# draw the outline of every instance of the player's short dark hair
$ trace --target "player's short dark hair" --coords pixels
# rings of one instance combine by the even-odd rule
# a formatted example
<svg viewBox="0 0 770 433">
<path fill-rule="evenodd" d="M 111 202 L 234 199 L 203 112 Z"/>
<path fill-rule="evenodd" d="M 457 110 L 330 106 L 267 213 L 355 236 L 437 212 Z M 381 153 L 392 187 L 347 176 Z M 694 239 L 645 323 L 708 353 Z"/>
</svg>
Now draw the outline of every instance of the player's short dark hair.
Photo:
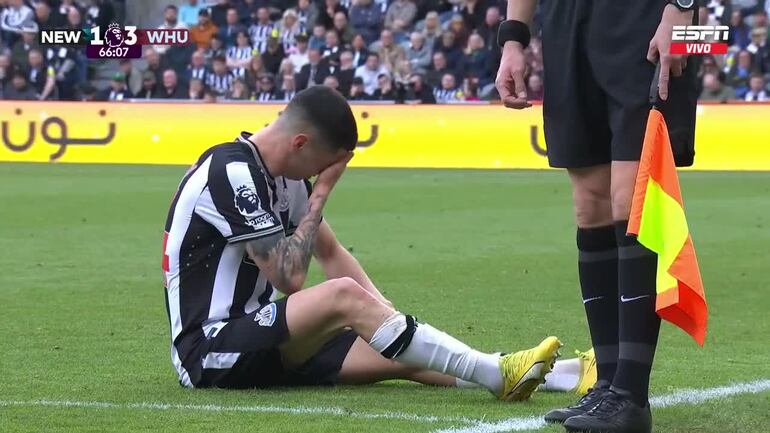
<svg viewBox="0 0 770 433">
<path fill-rule="evenodd" d="M 319 133 L 321 141 L 333 150 L 342 149 L 353 151 L 358 141 L 358 137 L 356 120 L 348 103 L 340 93 L 325 86 L 313 86 L 296 94 L 286 108 L 282 116 L 288 116 L 290 120 L 295 120 L 309 124 Z"/>
</svg>

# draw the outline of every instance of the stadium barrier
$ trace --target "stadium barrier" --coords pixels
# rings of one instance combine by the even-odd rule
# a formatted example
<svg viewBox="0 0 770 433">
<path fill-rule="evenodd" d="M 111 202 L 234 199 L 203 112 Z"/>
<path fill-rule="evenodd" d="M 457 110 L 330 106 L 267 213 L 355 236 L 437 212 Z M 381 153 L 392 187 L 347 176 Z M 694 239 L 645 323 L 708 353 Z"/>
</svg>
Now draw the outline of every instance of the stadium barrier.
<svg viewBox="0 0 770 433">
<path fill-rule="evenodd" d="M 33 102 L 0 101 L 1 138 L 0 161 L 86 163 L 190 164 L 208 147 L 217 143 L 230 141 L 242 130 L 255 131 L 275 119 L 283 106 L 274 104 L 102 103 Z M 521 111 L 507 110 L 498 105 L 383 105 L 369 104 L 352 106 L 358 121 L 360 142 L 351 166 L 364 167 L 413 167 L 502 169 L 515 168 L 538 169 L 547 168 L 540 105 Z M 698 107 L 695 170 L 770 170 L 770 104 L 705 104 Z"/>
</svg>

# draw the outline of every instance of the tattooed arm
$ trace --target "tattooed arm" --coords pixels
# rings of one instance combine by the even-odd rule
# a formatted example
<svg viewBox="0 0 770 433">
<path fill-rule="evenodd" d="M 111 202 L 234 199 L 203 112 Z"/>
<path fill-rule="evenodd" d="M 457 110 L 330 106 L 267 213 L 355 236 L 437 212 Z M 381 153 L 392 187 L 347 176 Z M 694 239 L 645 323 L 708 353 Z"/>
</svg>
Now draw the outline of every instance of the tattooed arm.
<svg viewBox="0 0 770 433">
<path fill-rule="evenodd" d="M 291 237 L 285 238 L 282 232 L 266 237 L 250 241 L 246 245 L 246 251 L 262 272 L 264 272 L 272 285 L 282 292 L 288 294 L 301 290 L 305 280 L 316 237 L 321 219 L 322 204 L 317 207 L 312 206 Z"/>
<path fill-rule="evenodd" d="M 294 233 L 290 238 L 286 238 L 280 233 L 251 241 L 246 244 L 246 251 L 252 259 L 266 276 L 273 286 L 288 295 L 301 290 L 307 275 L 307 271 L 321 222 L 321 214 L 332 189 L 343 173 L 347 163 L 353 157 L 350 153 L 321 172 L 314 185 L 313 191 L 308 199 L 308 213 L 303 217 Z"/>
</svg>

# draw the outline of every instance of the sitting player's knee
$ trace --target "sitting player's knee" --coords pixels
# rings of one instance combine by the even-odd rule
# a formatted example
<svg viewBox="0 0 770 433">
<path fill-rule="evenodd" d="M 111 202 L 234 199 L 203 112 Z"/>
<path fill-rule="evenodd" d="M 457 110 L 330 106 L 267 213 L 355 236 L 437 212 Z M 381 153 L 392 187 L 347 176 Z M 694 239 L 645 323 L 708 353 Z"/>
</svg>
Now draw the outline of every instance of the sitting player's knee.
<svg viewBox="0 0 770 433">
<path fill-rule="evenodd" d="M 348 277 L 343 277 L 329 281 L 332 294 L 335 304 L 341 312 L 346 313 L 354 309 L 358 305 L 374 299 L 364 288 L 353 279 Z"/>
</svg>

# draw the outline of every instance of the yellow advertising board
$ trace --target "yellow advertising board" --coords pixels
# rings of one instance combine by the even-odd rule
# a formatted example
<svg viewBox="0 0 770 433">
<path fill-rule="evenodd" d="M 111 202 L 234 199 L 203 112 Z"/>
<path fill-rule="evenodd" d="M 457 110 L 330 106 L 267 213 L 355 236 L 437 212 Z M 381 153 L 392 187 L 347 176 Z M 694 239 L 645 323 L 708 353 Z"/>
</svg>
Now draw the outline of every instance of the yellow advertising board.
<svg viewBox="0 0 770 433">
<path fill-rule="evenodd" d="M 274 120 L 284 106 L 255 104 L 115 103 L 85 103 L 0 101 L 0 161 L 90 163 L 191 164 L 207 147 L 232 140 L 241 130 L 254 131 Z M 496 105 L 355 105 L 353 109 L 358 121 L 360 142 L 351 166 L 366 167 L 498 168 L 547 168 L 540 106 L 516 112 Z M 698 109 L 695 170 L 770 170 L 770 104 L 737 104 L 733 105 L 701 105 Z"/>
</svg>

